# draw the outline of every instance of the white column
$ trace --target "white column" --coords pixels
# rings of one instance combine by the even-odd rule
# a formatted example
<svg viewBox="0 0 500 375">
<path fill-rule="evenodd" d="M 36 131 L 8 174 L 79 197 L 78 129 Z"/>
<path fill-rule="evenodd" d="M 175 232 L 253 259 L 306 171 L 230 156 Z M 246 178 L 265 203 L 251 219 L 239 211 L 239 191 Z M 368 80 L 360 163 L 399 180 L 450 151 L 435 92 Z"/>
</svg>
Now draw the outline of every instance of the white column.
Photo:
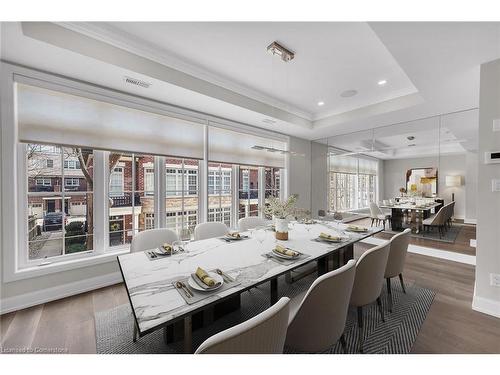
<svg viewBox="0 0 500 375">
<path fill-rule="evenodd" d="M 166 158 L 162 156 L 156 156 L 155 159 L 155 164 L 154 168 L 155 180 L 154 188 L 155 190 L 154 194 L 155 198 L 155 228 L 162 228 L 166 227 L 166 170 L 165 168 Z"/>
<path fill-rule="evenodd" d="M 207 222 L 208 210 L 208 157 L 209 159 L 208 151 L 209 133 L 209 129 L 208 125 L 204 125 L 204 159 L 199 161 L 199 166 L 198 177 L 199 181 L 198 212 L 198 219 L 200 223 Z"/>
</svg>

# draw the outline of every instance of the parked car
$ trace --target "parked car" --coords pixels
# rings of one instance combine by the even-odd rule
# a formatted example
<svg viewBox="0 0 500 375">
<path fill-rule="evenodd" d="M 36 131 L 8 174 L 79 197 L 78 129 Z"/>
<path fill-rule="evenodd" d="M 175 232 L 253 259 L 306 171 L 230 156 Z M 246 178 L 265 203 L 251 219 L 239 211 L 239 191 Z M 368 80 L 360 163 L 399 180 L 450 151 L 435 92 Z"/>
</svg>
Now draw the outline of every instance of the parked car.
<svg viewBox="0 0 500 375">
<path fill-rule="evenodd" d="M 63 216 L 62 212 L 52 212 L 45 214 L 45 215 L 43 219 L 43 230 L 44 232 L 49 231 L 53 231 L 62 230 L 62 221 Z"/>
</svg>

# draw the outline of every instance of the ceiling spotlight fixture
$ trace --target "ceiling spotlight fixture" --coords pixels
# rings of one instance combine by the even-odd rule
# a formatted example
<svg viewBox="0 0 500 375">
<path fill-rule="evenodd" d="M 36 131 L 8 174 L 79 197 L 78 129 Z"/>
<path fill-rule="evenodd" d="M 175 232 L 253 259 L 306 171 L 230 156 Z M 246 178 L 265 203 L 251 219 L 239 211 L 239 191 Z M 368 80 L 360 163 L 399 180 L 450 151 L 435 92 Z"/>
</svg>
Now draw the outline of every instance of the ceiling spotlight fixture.
<svg viewBox="0 0 500 375">
<path fill-rule="evenodd" d="M 288 62 L 294 58 L 294 52 L 291 51 L 280 44 L 276 41 L 274 41 L 267 47 L 267 51 L 273 55 L 276 55 L 280 57 L 282 61 L 287 62 Z"/>
<path fill-rule="evenodd" d="M 408 147 L 414 147 L 417 145 L 413 143 L 414 144 L 408 144 Z"/>
<path fill-rule="evenodd" d="M 384 86 L 387 82 L 387 80 L 383 79 L 384 80 L 379 80 L 378 83 L 379 86 Z"/>
<path fill-rule="evenodd" d="M 352 97 L 356 95 L 358 92 L 357 90 L 351 89 L 350 90 L 346 90 L 341 93 L 340 96 L 344 98 Z"/>
<path fill-rule="evenodd" d="M 325 103 L 322 101 L 320 101 L 316 104 L 319 106 L 323 106 Z"/>
<path fill-rule="evenodd" d="M 251 147 L 252 149 L 259 150 L 263 150 L 266 148 L 262 146 L 255 145 Z"/>
<path fill-rule="evenodd" d="M 407 138 L 410 142 L 411 141 L 415 139 L 415 136 L 407 136 Z"/>
</svg>

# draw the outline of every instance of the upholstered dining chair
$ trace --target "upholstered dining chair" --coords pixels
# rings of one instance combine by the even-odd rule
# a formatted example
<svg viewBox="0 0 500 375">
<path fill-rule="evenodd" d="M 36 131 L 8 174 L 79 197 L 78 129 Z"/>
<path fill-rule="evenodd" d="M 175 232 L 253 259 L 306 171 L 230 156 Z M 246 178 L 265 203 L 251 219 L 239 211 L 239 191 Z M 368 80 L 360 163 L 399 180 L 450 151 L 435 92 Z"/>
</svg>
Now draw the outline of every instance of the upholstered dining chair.
<svg viewBox="0 0 500 375">
<path fill-rule="evenodd" d="M 390 249 L 390 241 L 386 242 L 363 253 L 356 263 L 356 271 L 354 283 L 350 301 L 351 306 L 357 307 L 358 325 L 358 348 L 359 352 L 363 352 L 364 333 L 363 328 L 363 307 L 376 301 L 377 302 L 382 321 L 385 321 L 380 296 L 383 284 L 385 270 Z"/>
<path fill-rule="evenodd" d="M 285 345 L 301 352 L 321 352 L 327 350 L 340 339 L 344 352 L 347 352 L 346 343 L 343 335 L 355 276 L 355 260 L 350 260 L 347 264 L 340 268 L 325 274 L 315 280 L 305 295 L 296 297 L 291 301 L 289 322 Z"/>
<path fill-rule="evenodd" d="M 278 302 L 266 310 L 254 317 L 244 322 L 212 336 L 202 343 L 194 354 L 282 354 L 288 325 L 289 307 L 290 298 L 282 297 Z"/>
<path fill-rule="evenodd" d="M 247 230 L 259 227 L 264 226 L 268 223 L 268 221 L 262 218 L 256 217 L 246 217 L 238 220 L 238 227 L 240 231 L 247 231 Z"/>
<path fill-rule="evenodd" d="M 140 232 L 134 236 L 131 242 L 130 249 L 131 252 L 135 252 L 144 251 L 150 249 L 155 249 L 166 243 L 172 244 L 174 241 L 178 240 L 177 234 L 169 229 L 162 228 L 158 229 L 154 229 L 146 230 Z M 133 341 L 135 342 L 137 339 L 137 327 L 135 323 L 134 324 Z"/>
<path fill-rule="evenodd" d="M 155 229 L 145 230 L 140 232 L 134 236 L 131 243 L 130 250 L 132 252 L 144 251 L 145 250 L 157 248 L 163 244 L 168 243 L 172 244 L 175 241 L 179 239 L 176 233 L 169 229 L 161 228 L 159 229 Z"/>
<path fill-rule="evenodd" d="M 385 225 L 387 220 L 390 220 L 390 215 L 385 214 L 375 202 L 370 202 L 370 210 L 371 226 L 373 226 L 374 222 L 375 222 L 377 226 L 382 221 L 383 223 L 384 229 L 385 231 Z"/>
<path fill-rule="evenodd" d="M 398 276 L 400 281 L 403 292 L 406 293 L 406 290 L 402 274 L 404 268 L 407 251 L 411 233 L 411 229 L 407 228 L 402 232 L 397 234 L 390 239 L 390 250 L 384 276 L 386 280 L 387 287 L 389 311 L 392 312 L 393 306 L 391 286 L 391 278 Z"/>
<path fill-rule="evenodd" d="M 194 230 L 194 240 L 196 241 L 211 238 L 223 236 L 228 233 L 228 229 L 225 223 L 217 222 L 207 222 L 203 223 L 197 224 Z"/>
<path fill-rule="evenodd" d="M 424 219 L 422 223 L 424 231 L 433 227 L 437 227 L 438 228 L 440 239 L 444 233 L 446 224 L 448 219 L 447 214 L 449 211 L 449 205 L 444 205 L 446 206 L 441 207 L 438 212 L 434 215 L 426 219 Z"/>
</svg>

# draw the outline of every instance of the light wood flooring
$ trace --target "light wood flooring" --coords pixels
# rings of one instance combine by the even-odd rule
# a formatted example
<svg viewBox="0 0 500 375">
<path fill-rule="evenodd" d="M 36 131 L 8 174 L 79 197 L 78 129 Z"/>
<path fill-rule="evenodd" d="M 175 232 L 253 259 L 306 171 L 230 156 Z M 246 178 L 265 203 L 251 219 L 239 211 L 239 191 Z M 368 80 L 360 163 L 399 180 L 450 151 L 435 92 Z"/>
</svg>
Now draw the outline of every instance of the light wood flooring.
<svg viewBox="0 0 500 375">
<path fill-rule="evenodd" d="M 471 306 L 474 286 L 474 266 L 408 253 L 404 276 L 408 281 L 413 280 L 420 286 L 432 289 L 436 292 L 436 296 L 411 352 L 413 353 L 500 353 L 500 319 L 495 318 L 472 310 Z M 94 317 L 96 313 L 128 302 L 125 290 L 122 284 L 112 286 L 0 316 L 1 346 L 4 353 L 15 348 L 29 348 L 33 350 L 49 351 L 54 348 L 70 353 L 96 353 Z M 476 237 L 474 232 L 468 230 L 462 238 L 457 239 L 456 247 L 460 249 L 468 247 L 468 239 Z M 447 244 L 440 242 L 434 242 L 433 247 L 449 250 Z M 368 249 L 369 245 L 359 244 L 357 250 Z M 387 238 L 387 233 L 379 236 Z"/>
</svg>

